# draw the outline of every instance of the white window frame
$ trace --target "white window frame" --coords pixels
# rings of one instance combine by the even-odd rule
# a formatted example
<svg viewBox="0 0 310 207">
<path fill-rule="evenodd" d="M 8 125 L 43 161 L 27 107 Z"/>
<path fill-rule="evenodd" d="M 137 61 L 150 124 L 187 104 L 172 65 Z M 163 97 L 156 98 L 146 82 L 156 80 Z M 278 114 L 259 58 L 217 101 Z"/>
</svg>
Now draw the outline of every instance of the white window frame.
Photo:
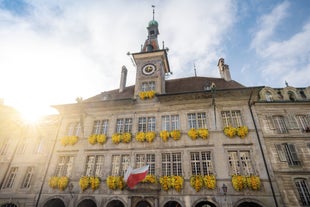
<svg viewBox="0 0 310 207">
<path fill-rule="evenodd" d="M 85 175 L 88 176 L 102 177 L 103 175 L 104 157 L 104 155 L 88 155 L 86 160 Z"/>
<path fill-rule="evenodd" d="M 294 144 L 288 143 L 284 143 L 280 144 L 276 144 L 275 146 L 279 156 L 279 160 L 283 162 L 287 162 L 289 166 L 293 167 L 296 166 L 301 166 L 301 162 L 298 156 L 298 152 Z"/>
<path fill-rule="evenodd" d="M 106 136 L 108 129 L 108 120 L 106 119 L 102 120 L 95 120 L 93 124 L 93 129 L 92 133 L 95 134 L 105 134 Z"/>
<path fill-rule="evenodd" d="M 18 167 L 11 167 L 8 175 L 4 182 L 4 184 L 2 188 L 5 189 L 11 189 L 13 187 L 16 177 L 16 176 L 18 172 Z"/>
<path fill-rule="evenodd" d="M 175 153 L 162 153 L 162 176 L 170 176 L 174 175 L 178 176 L 182 176 L 182 157 L 181 153 L 177 152 Z"/>
<path fill-rule="evenodd" d="M 145 92 L 146 91 L 155 91 L 155 81 L 150 81 L 146 82 L 142 82 L 141 89 L 141 91 Z"/>
<path fill-rule="evenodd" d="M 196 129 L 203 128 L 207 128 L 207 116 L 206 112 L 199 112 L 195 113 L 195 112 L 193 113 L 189 113 L 187 114 L 188 126 L 189 129 L 193 128 Z"/>
<path fill-rule="evenodd" d="M 299 195 L 300 201 L 302 206 L 310 206 L 310 189 L 308 185 L 307 180 L 303 178 L 298 178 L 294 180 L 297 191 Z"/>
<path fill-rule="evenodd" d="M 241 110 L 224 110 L 226 111 L 221 111 L 222 122 L 224 127 L 230 126 L 235 127 L 239 127 L 244 125 L 243 122 L 242 117 Z"/>
<path fill-rule="evenodd" d="M 70 136 L 80 136 L 81 129 L 82 127 L 80 122 L 71 122 L 68 126 L 67 131 L 67 135 Z"/>
<path fill-rule="evenodd" d="M 136 154 L 136 165 L 135 163 L 136 168 L 138 168 L 142 167 L 146 165 L 149 165 L 148 175 L 149 174 L 155 175 L 155 166 L 156 162 L 155 158 L 155 154 L 148 153 L 144 154 L 138 153 L 140 154 Z"/>
<path fill-rule="evenodd" d="M 124 175 L 130 164 L 130 158 L 129 154 L 124 154 L 120 155 L 112 155 L 112 164 L 111 175 L 114 176 L 124 176 Z"/>
<path fill-rule="evenodd" d="M 179 130 L 180 128 L 180 122 L 179 115 L 163 115 L 162 118 L 162 130 L 172 131 L 173 130 Z"/>
<path fill-rule="evenodd" d="M 21 183 L 21 188 L 24 189 L 30 188 L 32 179 L 34 172 L 34 167 L 27 167 L 23 180 L 22 185 Z"/>
<path fill-rule="evenodd" d="M 64 155 L 66 156 L 59 156 L 55 172 L 55 176 L 62 177 L 60 176 L 65 176 L 70 177 L 72 172 L 72 169 L 74 158 L 73 156 L 68 156 Z"/>
<path fill-rule="evenodd" d="M 116 121 L 116 133 L 123 133 L 127 132 L 131 133 L 132 131 L 132 118 L 118 118 Z"/>
<path fill-rule="evenodd" d="M 231 176 L 236 174 L 239 175 L 246 175 L 244 176 L 254 175 L 254 166 L 252 161 L 251 154 L 250 150 L 228 150 L 228 164 Z"/>
<path fill-rule="evenodd" d="M 141 132 L 149 132 L 153 131 L 154 132 L 156 128 L 156 120 L 155 116 L 150 116 L 152 117 L 139 117 L 138 122 L 138 131 Z"/>
<path fill-rule="evenodd" d="M 214 174 L 213 161 L 213 156 L 211 151 L 203 151 L 201 152 L 192 152 L 190 153 L 191 159 L 191 165 L 192 175 L 210 175 Z"/>
</svg>

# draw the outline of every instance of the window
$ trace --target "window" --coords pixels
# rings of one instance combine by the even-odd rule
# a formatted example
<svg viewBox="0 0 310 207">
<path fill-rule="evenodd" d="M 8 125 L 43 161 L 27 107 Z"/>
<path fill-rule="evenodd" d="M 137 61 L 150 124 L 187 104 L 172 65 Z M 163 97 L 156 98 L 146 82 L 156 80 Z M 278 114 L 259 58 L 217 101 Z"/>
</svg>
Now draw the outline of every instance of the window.
<svg viewBox="0 0 310 207">
<path fill-rule="evenodd" d="M 268 90 L 265 94 L 266 101 L 268 102 L 272 102 L 273 100 L 272 94 L 271 94 Z"/>
<path fill-rule="evenodd" d="M 86 166 L 86 170 L 85 175 L 88 176 L 102 177 L 103 166 L 104 162 L 104 156 L 102 155 L 90 155 L 88 156 L 87 157 Z"/>
<path fill-rule="evenodd" d="M 223 125 L 224 127 L 229 126 L 236 127 L 243 126 L 243 124 L 240 110 L 234 110 L 230 111 L 222 111 L 221 113 Z"/>
<path fill-rule="evenodd" d="M 12 188 L 13 185 L 18 171 L 18 167 L 12 167 L 10 170 L 8 175 L 5 181 L 4 182 L 3 189 L 10 188 Z"/>
<path fill-rule="evenodd" d="M 26 142 L 24 141 L 22 141 L 19 145 L 16 153 L 19 154 L 24 154 L 26 149 Z"/>
<path fill-rule="evenodd" d="M 296 117 L 298 124 L 304 133 L 305 132 L 310 132 L 310 116 L 308 115 L 297 115 Z"/>
<path fill-rule="evenodd" d="M 292 101 L 296 101 L 295 93 L 291 91 L 288 91 L 288 96 L 291 102 Z"/>
<path fill-rule="evenodd" d="M 116 126 L 116 133 L 132 132 L 132 118 L 120 118 L 122 119 L 117 119 Z"/>
<path fill-rule="evenodd" d="M 284 144 L 276 144 L 275 146 L 278 153 L 278 154 L 280 161 L 285 162 L 286 162 L 290 165 L 288 166 L 297 166 L 301 165 L 301 163 L 298 157 L 298 155 L 295 147 L 294 144 L 282 143 Z"/>
<path fill-rule="evenodd" d="M 163 153 L 162 156 L 162 175 L 165 176 L 169 176 L 174 175 L 181 176 L 182 174 L 182 166 L 181 153 Z"/>
<path fill-rule="evenodd" d="M 112 176 L 124 176 L 124 175 L 126 171 L 129 166 L 130 160 L 130 158 L 128 154 L 124 154 L 126 155 L 113 155 L 112 158 Z"/>
<path fill-rule="evenodd" d="M 192 175 L 209 175 L 214 173 L 213 170 L 212 158 L 210 150 L 206 152 L 192 152 L 190 153 L 191 157 L 191 163 Z"/>
<path fill-rule="evenodd" d="M 149 169 L 148 174 L 156 175 L 155 174 L 155 154 L 137 154 L 136 157 L 136 168 L 138 168 L 142 167 L 146 165 L 149 165 Z"/>
<path fill-rule="evenodd" d="M 138 131 L 141 132 L 146 132 L 155 131 L 155 123 L 156 125 L 155 117 L 141 117 L 139 118 L 138 127 Z"/>
<path fill-rule="evenodd" d="M 190 113 L 187 115 L 188 119 L 188 125 L 190 129 L 192 128 L 196 129 L 203 128 L 207 128 L 207 118 L 206 113 L 202 112 L 203 113 Z"/>
<path fill-rule="evenodd" d="M 310 194 L 309 187 L 306 181 L 306 179 L 298 178 L 300 179 L 295 179 L 295 183 L 297 190 L 299 194 L 300 199 L 302 206 L 310 206 Z"/>
<path fill-rule="evenodd" d="M 179 115 L 164 115 L 166 116 L 162 116 L 162 130 L 172 131 L 174 130 L 178 130 L 180 127 Z"/>
<path fill-rule="evenodd" d="M 8 147 L 8 141 L 6 140 L 4 140 L 0 142 L 0 155 L 6 155 Z"/>
<path fill-rule="evenodd" d="M 287 127 L 285 123 L 285 120 L 283 116 L 273 116 L 272 119 L 273 120 L 273 124 L 277 132 L 277 133 L 281 134 L 288 133 L 288 131 Z"/>
<path fill-rule="evenodd" d="M 73 160 L 73 156 L 61 156 L 58 158 L 58 162 L 56 167 L 55 176 L 60 176 L 58 177 L 65 176 L 70 177 L 72 170 Z"/>
<path fill-rule="evenodd" d="M 67 129 L 67 135 L 70 136 L 79 136 L 81 131 L 81 123 L 79 122 L 73 122 L 71 123 L 70 123 Z"/>
<path fill-rule="evenodd" d="M 229 168 L 231 175 L 237 174 L 240 175 L 253 175 L 254 173 L 254 172 L 249 151 L 229 151 L 228 154 Z"/>
<path fill-rule="evenodd" d="M 141 91 L 152 91 L 153 90 L 154 92 L 155 88 L 155 82 L 153 81 L 149 81 L 151 82 L 143 82 L 142 85 Z"/>
<path fill-rule="evenodd" d="M 32 177 L 34 172 L 34 167 L 28 167 L 24 176 L 23 181 L 21 187 L 22 189 L 29 188 L 31 184 Z"/>
<path fill-rule="evenodd" d="M 95 134 L 107 134 L 108 126 L 108 120 L 95 120 L 93 125 L 93 129 L 92 133 Z"/>
</svg>

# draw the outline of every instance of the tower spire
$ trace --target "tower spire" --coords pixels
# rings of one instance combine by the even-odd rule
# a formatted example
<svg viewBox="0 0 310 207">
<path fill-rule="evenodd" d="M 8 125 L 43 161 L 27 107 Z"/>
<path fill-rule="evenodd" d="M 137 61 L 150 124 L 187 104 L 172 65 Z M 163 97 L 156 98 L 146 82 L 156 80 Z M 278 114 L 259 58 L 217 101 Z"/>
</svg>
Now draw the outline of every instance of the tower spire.
<svg viewBox="0 0 310 207">
<path fill-rule="evenodd" d="M 152 5 L 153 11 L 153 22 L 155 19 L 155 5 Z"/>
</svg>

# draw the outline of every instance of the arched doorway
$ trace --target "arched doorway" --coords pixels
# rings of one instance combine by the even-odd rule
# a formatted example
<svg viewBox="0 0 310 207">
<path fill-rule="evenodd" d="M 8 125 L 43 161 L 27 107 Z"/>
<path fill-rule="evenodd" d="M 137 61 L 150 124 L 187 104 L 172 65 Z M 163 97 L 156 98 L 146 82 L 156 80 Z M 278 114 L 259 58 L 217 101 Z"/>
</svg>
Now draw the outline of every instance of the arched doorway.
<svg viewBox="0 0 310 207">
<path fill-rule="evenodd" d="M 2 204 L 1 207 L 16 207 L 18 206 L 12 203 L 5 203 L 7 204 Z"/>
<path fill-rule="evenodd" d="M 107 207 L 124 207 L 124 205 L 121 201 L 117 200 L 112 200 L 114 201 L 110 201 L 107 205 Z"/>
<path fill-rule="evenodd" d="M 202 201 L 198 203 L 197 203 L 195 207 L 216 207 L 216 205 L 210 202 L 206 201 Z"/>
<path fill-rule="evenodd" d="M 252 202 L 244 202 L 240 204 L 239 203 L 238 207 L 262 207 L 262 206 L 256 203 Z"/>
<path fill-rule="evenodd" d="M 138 207 L 151 207 L 151 205 L 146 201 L 142 201 L 138 202 L 139 203 L 135 206 Z"/>
<path fill-rule="evenodd" d="M 48 201 L 44 204 L 44 207 L 65 207 L 65 204 L 64 203 L 61 199 L 55 198 L 53 199 L 52 199 Z"/>
<path fill-rule="evenodd" d="M 167 202 L 164 206 L 165 207 L 181 207 L 181 204 L 176 201 L 171 201 Z"/>
<path fill-rule="evenodd" d="M 76 207 L 97 207 L 96 203 L 92 200 L 90 199 L 86 199 L 82 201 L 78 204 L 78 206 Z"/>
</svg>

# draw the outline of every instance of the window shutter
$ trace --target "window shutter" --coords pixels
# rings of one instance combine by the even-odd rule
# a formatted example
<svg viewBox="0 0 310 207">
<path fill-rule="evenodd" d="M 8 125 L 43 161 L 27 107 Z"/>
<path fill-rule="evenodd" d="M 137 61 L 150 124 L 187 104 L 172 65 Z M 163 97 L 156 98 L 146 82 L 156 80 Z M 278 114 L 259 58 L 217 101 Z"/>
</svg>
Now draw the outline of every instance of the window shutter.
<svg viewBox="0 0 310 207">
<path fill-rule="evenodd" d="M 294 144 L 288 144 L 288 147 L 291 154 L 292 158 L 293 161 L 297 161 L 298 162 L 299 161 L 297 152 L 295 147 Z"/>
<path fill-rule="evenodd" d="M 277 151 L 279 158 L 281 162 L 287 161 L 286 155 L 284 150 L 282 146 L 282 144 L 276 144 L 275 147 Z"/>
</svg>

